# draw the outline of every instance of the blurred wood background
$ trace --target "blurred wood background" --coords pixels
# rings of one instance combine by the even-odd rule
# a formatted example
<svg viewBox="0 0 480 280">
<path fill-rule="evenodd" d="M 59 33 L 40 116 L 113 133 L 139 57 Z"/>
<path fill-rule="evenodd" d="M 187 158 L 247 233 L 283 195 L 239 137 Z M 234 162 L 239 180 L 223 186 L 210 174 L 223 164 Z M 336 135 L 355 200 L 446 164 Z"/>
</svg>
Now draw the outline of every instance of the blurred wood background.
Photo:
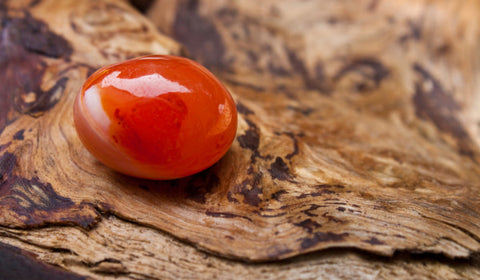
<svg viewBox="0 0 480 280">
<path fill-rule="evenodd" d="M 266 1 L 240 0 L 202 1 L 134 0 L 130 1 L 8 0 L 0 2 L 0 272 L 2 279 L 440 279 L 480 279 L 480 1 L 418 0 Z M 142 180 L 115 173 L 97 162 L 82 146 L 73 128 L 72 103 L 86 77 L 101 66 L 146 54 L 172 54 L 190 57 L 213 71 L 231 91 L 237 103 L 240 121 L 236 139 L 226 157 L 204 172 L 178 180 L 162 182 Z"/>
</svg>

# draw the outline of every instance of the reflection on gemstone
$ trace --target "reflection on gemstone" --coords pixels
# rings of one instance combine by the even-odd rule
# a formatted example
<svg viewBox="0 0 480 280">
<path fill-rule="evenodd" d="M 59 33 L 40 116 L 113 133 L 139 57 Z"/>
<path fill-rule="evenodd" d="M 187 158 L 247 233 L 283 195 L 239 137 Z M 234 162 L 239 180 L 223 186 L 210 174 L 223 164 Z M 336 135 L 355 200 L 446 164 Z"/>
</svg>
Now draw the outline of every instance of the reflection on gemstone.
<svg viewBox="0 0 480 280">
<path fill-rule="evenodd" d="M 110 119 L 104 110 L 100 97 L 98 87 L 95 85 L 86 90 L 84 98 L 85 98 L 85 105 L 86 109 L 93 120 L 98 126 L 105 131 L 108 131 L 111 122 Z"/>
<path fill-rule="evenodd" d="M 151 74 L 129 79 L 119 78 L 120 71 L 114 71 L 102 80 L 100 86 L 104 88 L 111 86 L 116 88 L 122 90 L 126 91 L 138 97 L 155 97 L 159 95 L 172 92 L 177 92 L 184 93 L 191 92 L 187 88 L 181 85 L 177 82 L 172 81 L 168 80 L 159 74 L 157 73 Z"/>
</svg>

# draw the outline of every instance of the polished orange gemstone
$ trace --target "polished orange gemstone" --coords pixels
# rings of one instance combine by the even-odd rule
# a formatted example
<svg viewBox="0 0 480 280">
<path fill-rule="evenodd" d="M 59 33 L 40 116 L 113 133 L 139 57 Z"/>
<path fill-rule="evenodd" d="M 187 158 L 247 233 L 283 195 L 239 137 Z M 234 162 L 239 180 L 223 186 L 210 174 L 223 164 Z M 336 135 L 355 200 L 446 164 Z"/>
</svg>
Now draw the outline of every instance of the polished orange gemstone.
<svg viewBox="0 0 480 280">
<path fill-rule="evenodd" d="M 236 134 L 237 122 L 237 113 L 234 101 L 227 90 L 212 73 L 197 63 L 182 57 L 160 55 L 142 57 L 102 68 L 97 71 L 88 78 L 76 99 L 74 107 L 74 120 L 79 137 L 88 150 L 104 164 L 122 173 L 137 177 L 152 179 L 171 179 L 187 176 L 208 168 L 220 159 L 229 148 Z"/>
</svg>

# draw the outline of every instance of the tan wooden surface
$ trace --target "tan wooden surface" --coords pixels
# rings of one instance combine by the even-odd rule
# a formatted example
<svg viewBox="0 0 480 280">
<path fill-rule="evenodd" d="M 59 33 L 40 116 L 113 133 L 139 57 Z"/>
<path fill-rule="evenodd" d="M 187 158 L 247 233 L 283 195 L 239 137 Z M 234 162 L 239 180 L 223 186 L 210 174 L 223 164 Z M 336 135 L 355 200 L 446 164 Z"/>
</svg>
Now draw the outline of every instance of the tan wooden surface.
<svg viewBox="0 0 480 280">
<path fill-rule="evenodd" d="M 0 111 L 0 241 L 35 254 L 36 259 L 93 279 L 213 279 L 313 279 L 373 279 L 476 279 L 480 277 L 480 100 L 479 84 L 480 4 L 476 1 L 183 1 L 153 1 L 143 15 L 126 1 L 42 1 L 7 1 L 1 4 L 0 81 L 2 85 Z M 239 109 L 239 126 L 236 140 L 225 157 L 213 167 L 197 175 L 175 181 L 157 182 L 137 179 L 115 173 L 99 163 L 82 146 L 73 128 L 72 107 L 74 98 L 88 74 L 102 66 L 141 55 L 165 53 L 189 56 L 212 69 L 231 91 Z"/>
</svg>

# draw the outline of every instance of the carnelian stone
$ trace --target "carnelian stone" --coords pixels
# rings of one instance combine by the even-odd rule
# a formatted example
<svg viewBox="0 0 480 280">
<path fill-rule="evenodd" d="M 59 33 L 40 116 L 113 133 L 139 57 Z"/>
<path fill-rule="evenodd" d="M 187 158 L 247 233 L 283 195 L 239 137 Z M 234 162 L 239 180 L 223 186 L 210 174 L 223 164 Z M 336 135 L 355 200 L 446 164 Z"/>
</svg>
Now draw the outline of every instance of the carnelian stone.
<svg viewBox="0 0 480 280">
<path fill-rule="evenodd" d="M 80 139 L 88 150 L 100 161 L 115 170 L 128 175 L 150 179 L 172 179 L 187 176 L 208 168 L 220 159 L 228 150 L 235 136 L 237 127 L 237 113 L 234 101 L 229 92 L 213 74 L 197 63 L 185 58 L 165 55 L 146 56 L 101 68 L 88 78 L 77 97 L 74 106 L 74 120 L 76 129 Z"/>
</svg>

